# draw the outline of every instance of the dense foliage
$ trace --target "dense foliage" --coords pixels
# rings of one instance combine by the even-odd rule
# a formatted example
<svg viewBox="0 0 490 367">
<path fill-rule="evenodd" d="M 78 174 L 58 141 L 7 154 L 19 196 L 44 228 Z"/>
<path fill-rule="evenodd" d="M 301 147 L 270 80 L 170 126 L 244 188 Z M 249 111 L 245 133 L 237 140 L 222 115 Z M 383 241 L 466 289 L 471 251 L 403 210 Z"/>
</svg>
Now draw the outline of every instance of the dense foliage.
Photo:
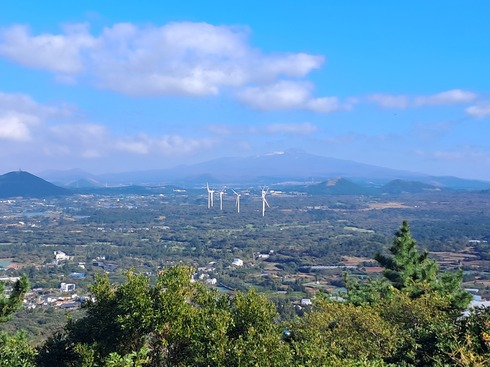
<svg viewBox="0 0 490 367">
<path fill-rule="evenodd" d="M 86 302 L 87 315 L 83 318 L 69 323 L 63 332 L 49 339 L 40 351 L 38 362 L 40 366 L 51 366 L 55 363 L 59 366 L 97 366 L 110 365 L 115 359 L 130 360 L 134 363 L 149 366 L 257 366 L 288 365 L 291 353 L 287 343 L 281 340 L 281 330 L 274 321 L 277 316 L 276 310 L 268 300 L 252 291 L 248 293 L 236 293 L 232 298 L 205 288 L 201 283 L 191 282 L 192 268 L 179 266 L 161 272 L 154 284 L 150 284 L 148 277 L 128 272 L 126 283 L 118 287 L 110 286 L 107 277 L 99 277 L 92 288 L 95 301 Z"/>
<path fill-rule="evenodd" d="M 30 346 L 25 334 L 21 332 L 16 333 L 12 335 L 2 331 L 0 334 L 0 367 L 23 367 L 31 366 L 35 353 L 34 349 Z M 9 297 L 4 296 L 5 284 L 0 281 L 0 323 L 6 322 L 17 309 L 21 306 L 25 295 L 29 288 L 29 282 L 26 276 L 23 276 L 15 282 L 10 293 Z"/>
</svg>

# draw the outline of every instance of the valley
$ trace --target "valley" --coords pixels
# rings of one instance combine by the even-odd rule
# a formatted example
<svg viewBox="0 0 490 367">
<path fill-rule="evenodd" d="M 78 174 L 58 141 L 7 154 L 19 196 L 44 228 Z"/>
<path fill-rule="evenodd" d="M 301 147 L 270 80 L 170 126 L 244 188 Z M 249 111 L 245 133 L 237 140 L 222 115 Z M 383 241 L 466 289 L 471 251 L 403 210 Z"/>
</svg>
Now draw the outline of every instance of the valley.
<svg viewBox="0 0 490 367">
<path fill-rule="evenodd" d="M 161 269 L 181 263 L 195 267 L 194 280 L 225 291 L 256 289 L 274 301 L 285 319 L 309 307 L 300 302 L 314 298 L 318 291 L 333 295 L 342 294 L 345 274 L 358 279 L 381 274 L 382 270 L 373 258 L 376 253 L 386 251 L 402 221 L 407 219 L 420 249 L 427 249 L 442 269 L 450 271 L 460 268 L 464 270 L 464 286 L 478 291 L 480 298 L 490 298 L 490 262 L 488 257 L 490 236 L 490 195 L 485 191 L 436 192 L 390 195 L 344 195 L 310 194 L 301 191 L 295 186 L 270 189 L 267 199 L 270 206 L 262 217 L 261 187 L 237 189 L 241 194 L 240 213 L 236 207 L 235 195 L 229 190 L 223 195 L 222 210 L 216 197 L 213 207 L 208 208 L 206 189 L 186 189 L 161 186 L 147 188 L 146 193 L 131 193 L 129 189 L 122 193 L 75 194 L 68 196 L 38 199 L 11 198 L 0 201 L 0 256 L 3 266 L 0 277 L 7 278 L 27 274 L 32 288 L 21 311 L 5 327 L 14 329 L 24 327 L 41 342 L 47 327 L 55 329 L 65 320 L 67 310 L 77 313 L 81 302 L 90 296 L 89 286 L 97 273 L 107 273 L 112 283 L 120 283 L 130 268 L 153 279 Z"/>
</svg>

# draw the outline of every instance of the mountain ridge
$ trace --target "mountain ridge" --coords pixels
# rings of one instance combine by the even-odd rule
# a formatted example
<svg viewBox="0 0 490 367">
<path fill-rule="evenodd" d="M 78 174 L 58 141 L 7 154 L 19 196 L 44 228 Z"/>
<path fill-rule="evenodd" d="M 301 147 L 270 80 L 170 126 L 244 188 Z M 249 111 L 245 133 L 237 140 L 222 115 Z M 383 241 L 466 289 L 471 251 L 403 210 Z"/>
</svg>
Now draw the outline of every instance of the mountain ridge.
<svg viewBox="0 0 490 367">
<path fill-rule="evenodd" d="M 94 175 L 87 173 L 84 178 L 81 170 L 70 170 L 65 177 L 62 171 L 46 171 L 40 175 L 61 185 L 68 185 L 82 179 L 88 179 L 92 182 L 104 185 L 151 185 L 174 184 L 188 186 L 202 186 L 204 181 L 215 184 L 264 184 L 269 185 L 284 182 L 321 182 L 337 177 L 342 177 L 357 183 L 381 186 L 392 180 L 398 179 L 412 181 L 419 181 L 430 185 L 463 189 L 490 189 L 490 182 L 475 180 L 470 180 L 446 176 L 439 177 L 421 173 L 382 167 L 348 160 L 320 156 L 296 150 L 244 157 L 223 157 L 194 164 L 180 165 L 170 168 L 123 172 Z"/>
</svg>

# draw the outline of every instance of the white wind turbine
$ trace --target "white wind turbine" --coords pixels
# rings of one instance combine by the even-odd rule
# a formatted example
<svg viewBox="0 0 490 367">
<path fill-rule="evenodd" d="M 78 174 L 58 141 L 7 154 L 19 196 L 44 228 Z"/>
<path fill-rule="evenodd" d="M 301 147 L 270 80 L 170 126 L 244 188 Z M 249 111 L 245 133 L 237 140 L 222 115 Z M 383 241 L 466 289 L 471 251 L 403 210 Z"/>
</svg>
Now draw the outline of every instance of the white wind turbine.
<svg viewBox="0 0 490 367">
<path fill-rule="evenodd" d="M 226 187 L 225 187 L 220 191 L 219 192 L 220 206 L 220 210 L 224 209 L 223 208 L 223 196 L 225 193 Z"/>
<path fill-rule="evenodd" d="M 270 206 L 267 201 L 266 199 L 266 195 L 268 192 L 264 186 L 262 189 L 262 216 L 265 216 L 265 212 L 266 204 L 270 209 Z"/>
<path fill-rule="evenodd" d="M 208 182 L 206 185 L 208 194 L 208 209 L 214 206 L 214 194 L 215 190 L 211 190 L 209 187 L 209 186 Z"/>
<path fill-rule="evenodd" d="M 236 191 L 232 189 L 233 192 L 236 196 L 236 202 L 237 212 L 240 213 L 240 200 L 241 194 L 237 193 Z"/>
</svg>

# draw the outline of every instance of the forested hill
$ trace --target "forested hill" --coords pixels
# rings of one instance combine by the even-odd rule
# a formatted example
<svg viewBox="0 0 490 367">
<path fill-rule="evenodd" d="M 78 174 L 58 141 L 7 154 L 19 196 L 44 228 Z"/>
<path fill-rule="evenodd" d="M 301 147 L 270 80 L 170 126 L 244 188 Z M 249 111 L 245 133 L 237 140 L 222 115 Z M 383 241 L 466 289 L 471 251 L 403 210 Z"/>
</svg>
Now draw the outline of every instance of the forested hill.
<svg viewBox="0 0 490 367">
<path fill-rule="evenodd" d="M 36 176 L 24 171 L 14 171 L 0 176 L 0 198 L 19 197 L 33 197 L 40 198 L 52 196 L 67 195 L 71 194 L 71 191 L 57 186 L 46 181 Z"/>
</svg>

